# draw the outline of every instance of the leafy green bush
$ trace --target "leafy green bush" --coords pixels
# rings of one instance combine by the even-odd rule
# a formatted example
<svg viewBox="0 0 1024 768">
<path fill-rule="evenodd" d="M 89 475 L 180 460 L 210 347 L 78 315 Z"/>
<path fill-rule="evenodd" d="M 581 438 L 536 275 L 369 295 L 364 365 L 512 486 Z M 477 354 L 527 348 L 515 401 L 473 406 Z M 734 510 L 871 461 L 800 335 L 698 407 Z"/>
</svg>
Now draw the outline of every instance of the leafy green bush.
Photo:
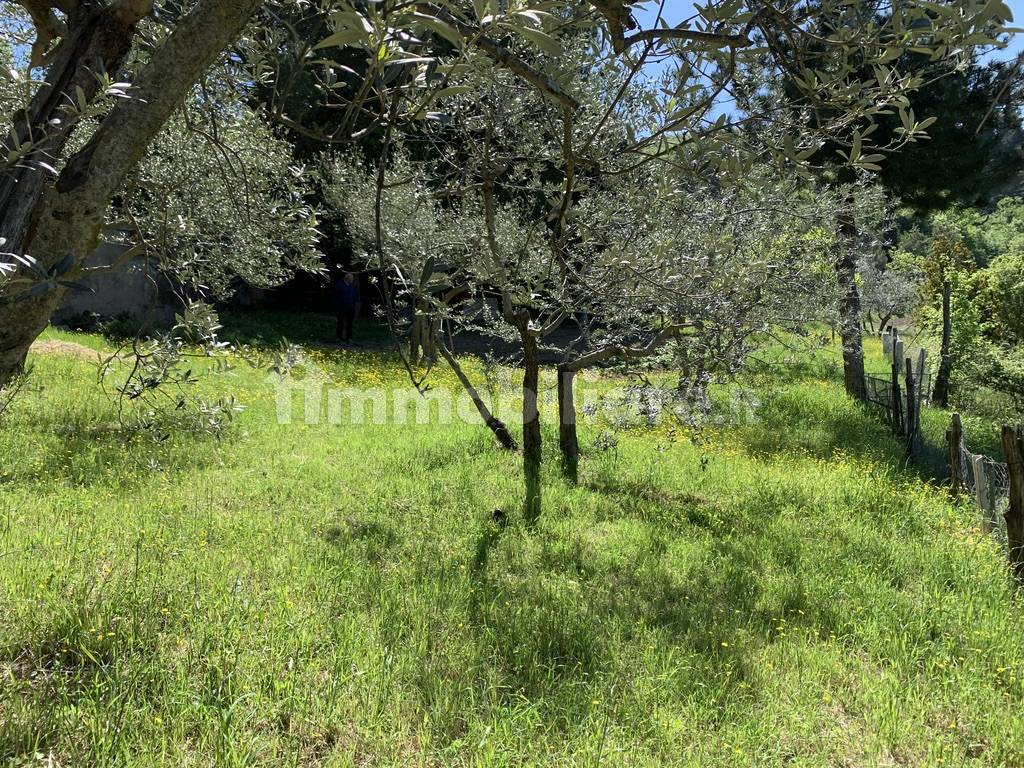
<svg viewBox="0 0 1024 768">
<path fill-rule="evenodd" d="M 992 261 L 991 265 L 983 272 L 985 284 L 985 298 L 992 311 L 992 322 L 997 325 L 997 331 L 1009 339 L 1019 343 L 1024 341 L 1024 251 L 1002 254 Z"/>
</svg>

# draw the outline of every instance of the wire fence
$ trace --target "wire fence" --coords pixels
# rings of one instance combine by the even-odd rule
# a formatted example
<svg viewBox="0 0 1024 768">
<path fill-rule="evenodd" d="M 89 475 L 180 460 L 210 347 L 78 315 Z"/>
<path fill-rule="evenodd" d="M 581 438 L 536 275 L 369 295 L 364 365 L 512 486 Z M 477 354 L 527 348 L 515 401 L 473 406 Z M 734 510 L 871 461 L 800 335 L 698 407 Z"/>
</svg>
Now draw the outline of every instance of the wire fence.
<svg viewBox="0 0 1024 768">
<path fill-rule="evenodd" d="M 1004 515 L 1009 506 L 1010 492 L 1010 476 L 1008 464 L 984 455 L 971 452 L 967 447 L 962 432 L 958 430 L 959 436 L 958 447 L 960 459 L 959 480 L 965 492 L 982 512 L 984 528 L 1000 541 L 1004 547 L 1008 547 L 1008 539 L 1006 521 Z"/>
<path fill-rule="evenodd" d="M 960 416 L 954 413 L 947 435 L 947 458 L 953 494 L 965 494 L 981 512 L 983 530 L 1000 542 L 1018 579 L 1024 582 L 1024 429 L 1003 426 L 1002 440 L 1007 462 L 971 451 L 965 441 Z M 934 382 L 927 371 L 925 350 L 908 350 L 894 328 L 882 335 L 883 348 L 891 365 L 890 374 L 871 374 L 865 377 L 866 400 L 884 409 L 894 433 L 905 438 L 908 457 L 918 461 L 938 447 L 926 443 L 921 434 L 920 415 L 923 407 L 929 404 Z"/>
<path fill-rule="evenodd" d="M 891 411 L 893 402 L 891 377 L 885 376 L 869 374 L 865 376 L 866 384 L 866 393 L 868 401 L 885 409 Z"/>
<path fill-rule="evenodd" d="M 865 375 L 866 391 L 868 401 L 889 411 L 893 411 L 894 391 L 892 376 L 888 374 L 869 374 Z M 915 371 L 915 402 L 920 405 L 930 405 L 930 394 L 933 384 L 932 374 Z M 901 383 L 900 392 L 904 407 L 906 404 L 906 393 L 905 388 Z"/>
<path fill-rule="evenodd" d="M 866 401 L 884 410 L 887 422 L 895 435 L 905 438 L 907 454 L 912 456 L 919 451 L 921 444 L 920 416 L 922 408 L 929 403 L 933 384 L 931 375 L 927 371 L 927 358 L 925 350 L 920 348 L 908 350 L 896 331 L 887 332 L 882 335 L 883 349 L 890 363 L 890 371 L 886 373 L 873 373 L 865 375 L 865 387 Z"/>
</svg>

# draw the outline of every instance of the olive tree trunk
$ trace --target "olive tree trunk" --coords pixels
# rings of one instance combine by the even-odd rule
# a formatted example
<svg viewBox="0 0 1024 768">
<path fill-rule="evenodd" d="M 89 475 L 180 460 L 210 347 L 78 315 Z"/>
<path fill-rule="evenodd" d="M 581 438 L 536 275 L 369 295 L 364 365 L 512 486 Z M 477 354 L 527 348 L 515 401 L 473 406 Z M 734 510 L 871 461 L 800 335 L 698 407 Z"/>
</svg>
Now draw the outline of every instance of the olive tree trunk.
<svg viewBox="0 0 1024 768">
<path fill-rule="evenodd" d="M 840 333 L 842 345 L 845 390 L 850 396 L 861 401 L 866 400 L 866 389 L 861 320 L 861 301 L 856 279 L 856 256 L 854 249 L 856 225 L 851 215 L 843 213 L 839 218 L 840 251 L 835 266 L 840 296 Z"/>
<path fill-rule="evenodd" d="M 574 396 L 574 382 L 576 371 L 569 366 L 559 366 L 557 373 L 557 386 L 559 421 L 559 444 L 561 455 L 561 465 L 564 478 L 574 484 L 578 482 L 579 460 L 579 444 L 577 430 L 577 414 Z"/>
<path fill-rule="evenodd" d="M 24 161 L 0 175 L 0 236 L 5 238 L 4 250 L 31 255 L 47 271 L 71 255 L 73 264 L 62 277 L 74 278 L 97 245 L 110 202 L 196 81 L 240 34 L 262 0 L 200 0 L 156 50 L 132 84 L 130 99 L 118 100 L 87 143 L 69 159 L 54 183 L 47 171 Z M 51 121 L 62 116 L 65 94 L 81 87 L 86 96 L 96 95 L 96 72 L 117 73 L 134 40 L 137 22 L 152 10 L 151 0 L 119 0 L 106 4 L 81 3 L 68 20 L 69 30 L 49 71 L 46 86 L 41 87 L 27 110 L 16 119 L 16 132 L 46 137 L 42 151 L 49 157 L 59 157 L 68 139 L 67 131 L 47 134 Z M 0 388 L 23 370 L 29 347 L 47 325 L 65 289 L 41 282 L 35 294 L 0 297 Z"/>
<path fill-rule="evenodd" d="M 539 519 L 541 512 L 541 485 L 542 441 L 539 408 L 539 355 L 538 342 L 535 336 L 528 332 L 522 332 L 522 339 L 524 358 L 523 401 L 523 458 L 525 490 L 524 517 L 528 524 Z"/>
</svg>

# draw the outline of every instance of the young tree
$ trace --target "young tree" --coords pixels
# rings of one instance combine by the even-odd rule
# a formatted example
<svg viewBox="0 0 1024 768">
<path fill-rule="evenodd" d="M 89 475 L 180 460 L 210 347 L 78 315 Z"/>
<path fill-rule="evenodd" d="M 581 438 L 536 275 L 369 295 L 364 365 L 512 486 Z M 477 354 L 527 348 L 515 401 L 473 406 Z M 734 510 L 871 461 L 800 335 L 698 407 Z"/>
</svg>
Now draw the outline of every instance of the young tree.
<svg viewBox="0 0 1024 768">
<path fill-rule="evenodd" d="M 741 356 L 745 339 L 778 320 L 807 315 L 793 310 L 811 269 L 797 232 L 807 228 L 813 206 L 796 201 L 794 191 L 751 174 L 749 191 L 727 190 L 701 177 L 683 177 L 668 163 L 637 164 L 618 150 L 634 128 L 621 117 L 607 115 L 593 94 L 602 92 L 608 72 L 578 50 L 564 57 L 585 82 L 576 84 L 582 107 L 574 119 L 528 90 L 516 89 L 502 69 L 481 69 L 461 109 L 450 108 L 436 130 L 448 141 L 416 139 L 431 147 L 442 146 L 441 154 L 415 163 L 397 149 L 388 167 L 358 174 L 334 196 L 361 248 L 379 260 L 375 265 L 418 306 L 429 304 L 431 314 L 458 330 L 472 329 L 516 343 L 523 370 L 523 441 L 527 520 L 540 515 L 540 414 L 537 405 L 541 353 L 557 358 L 560 445 L 563 470 L 569 480 L 576 480 L 579 454 L 573 384 L 577 372 L 613 360 L 636 360 L 651 355 L 674 338 L 708 351 L 701 368 L 714 373 Z M 565 326 L 579 331 L 569 344 L 552 342 L 551 333 Z M 483 296 L 494 302 L 452 305 L 453 296 Z M 712 340 L 731 339 L 723 348 Z"/>
</svg>

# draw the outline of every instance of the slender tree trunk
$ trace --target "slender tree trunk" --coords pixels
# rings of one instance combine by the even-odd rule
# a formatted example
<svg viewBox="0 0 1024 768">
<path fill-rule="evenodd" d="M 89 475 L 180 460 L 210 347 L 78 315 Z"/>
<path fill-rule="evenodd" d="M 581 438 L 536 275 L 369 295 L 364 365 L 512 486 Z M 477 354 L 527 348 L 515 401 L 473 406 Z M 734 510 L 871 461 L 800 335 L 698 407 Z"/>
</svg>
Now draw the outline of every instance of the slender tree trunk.
<svg viewBox="0 0 1024 768">
<path fill-rule="evenodd" d="M 528 524 L 533 523 L 541 516 L 541 485 L 542 441 L 539 408 L 539 351 L 536 336 L 523 329 L 522 338 L 524 357 L 523 401 L 523 449 L 525 488 L 524 516 Z"/>
<path fill-rule="evenodd" d="M 892 318 L 894 312 L 889 312 L 881 318 L 878 330 L 879 335 L 884 334 L 887 328 L 889 322 Z"/>
<path fill-rule="evenodd" d="M 443 342 L 435 342 L 435 347 L 445 359 L 470 397 L 487 427 L 493 432 L 499 444 L 504 448 L 511 451 L 518 451 L 518 445 L 504 422 L 493 414 L 463 370 L 457 360 Z"/>
<path fill-rule="evenodd" d="M 866 400 L 866 390 L 863 346 L 860 316 L 861 312 L 861 302 L 856 280 L 856 255 L 853 249 L 856 232 L 856 226 L 852 216 L 844 212 L 839 216 L 840 253 L 836 263 L 836 273 L 841 296 L 840 305 L 840 334 L 843 347 L 844 381 L 846 392 L 857 400 Z"/>
<path fill-rule="evenodd" d="M 429 311 L 429 307 L 425 301 L 418 301 L 416 307 L 410 338 L 410 359 L 412 363 L 421 363 L 433 364 L 437 359 L 438 353 L 436 341 L 440 326 L 440 320 Z"/>
<path fill-rule="evenodd" d="M 943 324 L 940 357 L 940 361 L 933 389 L 932 398 L 933 402 L 943 408 L 947 408 L 949 400 L 949 386 L 952 367 L 951 342 L 951 285 L 949 281 L 945 281 L 943 285 Z"/>
<path fill-rule="evenodd" d="M 424 323 L 424 318 L 417 312 L 414 317 L 409 342 L 409 360 L 411 364 L 418 364 L 422 358 L 422 330 Z"/>
<path fill-rule="evenodd" d="M 557 374 L 557 381 L 559 420 L 559 444 L 562 461 L 562 472 L 565 479 L 574 484 L 578 482 L 579 454 L 579 447 L 577 429 L 577 414 L 574 397 L 574 379 L 576 371 L 566 366 L 559 366 Z"/>
<path fill-rule="evenodd" d="M 17 176 L 23 169 L 6 172 L 0 181 L 0 236 L 6 237 L 5 250 L 30 254 L 48 271 L 70 254 L 74 262 L 65 277 L 74 279 L 97 244 L 110 201 L 197 80 L 238 36 L 262 0 L 200 0 L 156 49 L 134 82 L 128 99 L 118 101 L 82 149 L 69 158 L 55 183 L 44 182 L 42 169 L 31 167 L 27 176 Z M 49 85 L 41 88 L 30 109 L 29 122 L 43 124 L 59 116 L 66 88 L 95 79 L 98 72 L 116 73 L 134 38 L 135 23 L 148 13 L 153 3 L 142 0 L 128 0 L 109 4 L 84 3 L 68 20 L 71 30 L 48 76 Z M 56 288 L 30 297 L 0 296 L 0 387 L 21 371 L 30 345 L 45 328 L 64 291 Z M 56 135 L 45 147 L 50 158 L 57 157 L 68 137 Z"/>
</svg>

